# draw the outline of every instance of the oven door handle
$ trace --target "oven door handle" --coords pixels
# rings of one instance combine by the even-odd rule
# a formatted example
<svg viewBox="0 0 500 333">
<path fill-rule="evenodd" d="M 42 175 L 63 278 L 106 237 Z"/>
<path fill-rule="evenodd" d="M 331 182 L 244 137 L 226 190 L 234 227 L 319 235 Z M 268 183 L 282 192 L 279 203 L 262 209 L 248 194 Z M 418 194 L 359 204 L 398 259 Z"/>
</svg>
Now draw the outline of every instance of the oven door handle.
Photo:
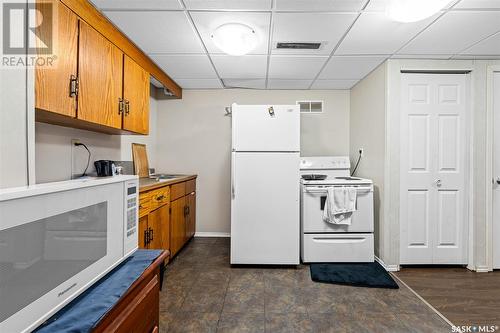
<svg viewBox="0 0 500 333">
<path fill-rule="evenodd" d="M 326 193 L 328 187 L 306 187 L 305 192 L 310 193 Z M 374 188 L 370 187 L 356 187 L 357 192 L 372 192 Z M 333 186 L 336 187 L 340 187 L 338 186 Z"/>
</svg>

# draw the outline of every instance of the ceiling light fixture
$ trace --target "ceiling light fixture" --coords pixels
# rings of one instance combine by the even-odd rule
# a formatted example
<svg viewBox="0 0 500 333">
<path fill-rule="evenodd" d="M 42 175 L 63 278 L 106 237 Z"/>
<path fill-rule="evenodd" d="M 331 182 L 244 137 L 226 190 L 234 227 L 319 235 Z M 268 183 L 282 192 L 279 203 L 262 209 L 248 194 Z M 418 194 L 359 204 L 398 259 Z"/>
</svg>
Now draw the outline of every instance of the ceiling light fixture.
<svg viewBox="0 0 500 333">
<path fill-rule="evenodd" d="M 386 13 L 392 20 L 405 23 L 416 22 L 432 16 L 444 8 L 447 4 L 451 2 L 450 0 L 387 0 Z"/>
<path fill-rule="evenodd" d="M 244 24 L 238 23 L 227 23 L 218 27 L 211 36 L 215 45 L 223 52 L 230 55 L 239 56 L 244 55 L 252 51 L 258 45 L 258 36 L 254 29 Z"/>
</svg>

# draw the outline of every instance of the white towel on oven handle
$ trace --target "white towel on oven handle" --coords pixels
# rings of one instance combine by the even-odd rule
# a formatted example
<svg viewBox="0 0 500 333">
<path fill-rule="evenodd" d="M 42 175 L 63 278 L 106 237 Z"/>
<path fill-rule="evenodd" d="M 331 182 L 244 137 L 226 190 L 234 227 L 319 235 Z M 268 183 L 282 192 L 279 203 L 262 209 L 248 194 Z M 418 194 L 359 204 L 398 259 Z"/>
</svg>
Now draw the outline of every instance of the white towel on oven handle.
<svg viewBox="0 0 500 333">
<path fill-rule="evenodd" d="M 329 223 L 343 225 L 350 225 L 352 214 L 356 209 L 357 191 L 356 187 L 350 187 L 346 186 L 338 187 L 340 186 L 332 187 L 327 188 L 327 196 L 324 207 L 323 214 L 323 220 Z"/>
</svg>

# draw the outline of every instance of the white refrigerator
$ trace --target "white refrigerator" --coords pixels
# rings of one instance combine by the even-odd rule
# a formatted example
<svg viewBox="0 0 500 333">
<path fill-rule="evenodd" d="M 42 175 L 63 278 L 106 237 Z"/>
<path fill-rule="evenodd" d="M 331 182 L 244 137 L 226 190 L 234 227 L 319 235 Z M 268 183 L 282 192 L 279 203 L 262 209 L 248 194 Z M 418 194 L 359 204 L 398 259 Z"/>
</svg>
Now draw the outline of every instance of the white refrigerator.
<svg viewBox="0 0 500 333">
<path fill-rule="evenodd" d="M 297 105 L 242 105 L 232 104 L 232 111 L 231 207 L 231 264 L 271 264 L 294 265 L 299 264 L 300 239 L 299 210 L 299 181 L 300 137 L 300 112 Z"/>
</svg>

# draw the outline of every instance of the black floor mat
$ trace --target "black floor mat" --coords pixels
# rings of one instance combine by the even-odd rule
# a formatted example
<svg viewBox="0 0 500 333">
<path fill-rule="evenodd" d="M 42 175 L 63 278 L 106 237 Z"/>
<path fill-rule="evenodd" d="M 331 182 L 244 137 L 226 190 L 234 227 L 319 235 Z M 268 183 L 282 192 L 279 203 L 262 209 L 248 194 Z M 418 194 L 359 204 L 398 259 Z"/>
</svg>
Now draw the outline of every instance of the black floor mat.
<svg viewBox="0 0 500 333">
<path fill-rule="evenodd" d="M 398 289 L 399 287 L 397 284 L 385 269 L 377 262 L 371 263 L 316 263 L 310 264 L 311 279 L 316 282 L 337 284 L 366 287 Z"/>
</svg>

